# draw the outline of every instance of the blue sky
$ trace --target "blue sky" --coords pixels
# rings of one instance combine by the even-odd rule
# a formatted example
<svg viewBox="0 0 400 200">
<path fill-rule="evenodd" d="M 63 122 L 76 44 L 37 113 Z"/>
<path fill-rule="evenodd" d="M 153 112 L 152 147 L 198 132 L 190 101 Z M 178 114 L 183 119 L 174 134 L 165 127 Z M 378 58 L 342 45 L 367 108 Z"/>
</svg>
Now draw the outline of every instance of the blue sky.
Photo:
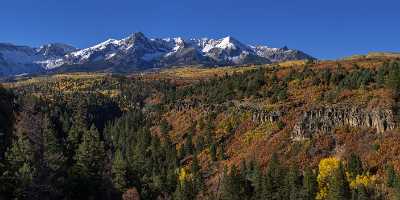
<svg viewBox="0 0 400 200">
<path fill-rule="evenodd" d="M 122 38 L 133 32 L 140 31 L 151 37 L 158 37 L 181 36 L 186 38 L 199 37 L 222 37 L 230 35 L 246 43 L 253 44 L 263 44 L 276 47 L 280 47 L 286 45 L 290 48 L 300 49 L 318 58 L 325 59 L 332 59 L 354 54 L 365 53 L 371 51 L 400 51 L 400 0 L 262 0 L 145 0 L 141 1 L 133 0 L 2 0 L 0 8 L 0 42 L 8 42 L 36 46 L 51 42 L 63 42 L 81 48 L 95 44 L 109 38 Z"/>
</svg>

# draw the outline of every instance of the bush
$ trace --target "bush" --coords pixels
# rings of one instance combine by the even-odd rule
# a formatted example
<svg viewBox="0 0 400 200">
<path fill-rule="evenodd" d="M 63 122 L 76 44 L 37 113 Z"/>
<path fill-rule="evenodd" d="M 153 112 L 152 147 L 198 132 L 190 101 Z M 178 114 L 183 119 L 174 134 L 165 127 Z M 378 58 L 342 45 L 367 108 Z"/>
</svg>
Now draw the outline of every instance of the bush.
<svg viewBox="0 0 400 200">
<path fill-rule="evenodd" d="M 125 200 L 140 200 L 140 196 L 136 188 L 132 188 L 128 189 L 122 196 L 122 199 Z"/>
</svg>

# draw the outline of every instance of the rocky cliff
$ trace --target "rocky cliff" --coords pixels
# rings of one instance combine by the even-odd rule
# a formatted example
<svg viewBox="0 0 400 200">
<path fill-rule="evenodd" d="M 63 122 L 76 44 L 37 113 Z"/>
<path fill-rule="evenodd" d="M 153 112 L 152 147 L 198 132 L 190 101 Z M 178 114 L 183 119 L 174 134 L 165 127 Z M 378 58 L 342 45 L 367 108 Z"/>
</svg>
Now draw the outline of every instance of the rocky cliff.
<svg viewBox="0 0 400 200">
<path fill-rule="evenodd" d="M 312 135 L 319 132 L 326 133 L 331 132 L 334 128 L 347 125 L 352 127 L 369 128 L 375 129 L 377 133 L 382 133 L 388 130 L 395 129 L 396 125 L 392 109 L 380 108 L 369 109 L 358 106 L 340 105 L 332 105 L 330 106 L 319 106 L 312 108 L 305 112 L 300 116 L 293 129 L 292 139 L 299 140 L 312 137 Z"/>
</svg>

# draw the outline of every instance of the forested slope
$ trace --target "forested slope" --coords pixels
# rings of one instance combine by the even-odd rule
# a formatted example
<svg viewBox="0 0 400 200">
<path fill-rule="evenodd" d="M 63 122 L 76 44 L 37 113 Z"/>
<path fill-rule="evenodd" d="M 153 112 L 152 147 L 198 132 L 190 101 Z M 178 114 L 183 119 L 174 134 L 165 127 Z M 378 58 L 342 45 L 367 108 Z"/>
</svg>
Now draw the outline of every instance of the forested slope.
<svg viewBox="0 0 400 200">
<path fill-rule="evenodd" d="M 394 58 L 376 57 L 350 59 L 339 61 L 300 61 L 267 65 L 217 68 L 179 68 L 156 73 L 136 74 L 128 76 L 101 74 L 68 74 L 45 77 L 37 77 L 5 84 L 0 91 L 0 132 L 2 152 L 0 159 L 0 198 L 13 199 L 151 199 L 393 199 L 399 198 L 400 186 L 396 172 L 400 169 L 399 151 L 400 133 L 398 129 L 400 84 L 400 62 Z"/>
</svg>

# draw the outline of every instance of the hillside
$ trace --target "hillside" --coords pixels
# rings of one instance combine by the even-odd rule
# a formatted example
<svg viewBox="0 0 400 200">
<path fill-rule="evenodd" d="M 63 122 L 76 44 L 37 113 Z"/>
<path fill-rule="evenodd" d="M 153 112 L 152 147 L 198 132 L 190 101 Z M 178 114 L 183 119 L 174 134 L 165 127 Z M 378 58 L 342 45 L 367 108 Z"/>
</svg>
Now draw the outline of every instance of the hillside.
<svg viewBox="0 0 400 200">
<path fill-rule="evenodd" d="M 293 61 L 212 68 L 196 67 L 171 68 L 158 71 L 119 75 L 106 73 L 68 73 L 45 76 L 29 77 L 2 85 L 10 91 L 1 90 L 2 99 L 14 99 L 0 108 L 2 118 L 9 119 L 9 123 L 1 124 L 0 131 L 5 133 L 2 140 L 7 153 L 0 155 L 0 180 L 8 180 L 0 189 L 0 197 L 51 197 L 48 199 L 119 199 L 124 195 L 140 195 L 141 199 L 323 199 L 335 194 L 335 187 L 347 187 L 346 199 L 363 196 L 367 199 L 394 199 L 400 192 L 396 174 L 400 169 L 400 135 L 399 128 L 400 61 L 397 57 L 377 55 L 332 61 Z"/>
</svg>

